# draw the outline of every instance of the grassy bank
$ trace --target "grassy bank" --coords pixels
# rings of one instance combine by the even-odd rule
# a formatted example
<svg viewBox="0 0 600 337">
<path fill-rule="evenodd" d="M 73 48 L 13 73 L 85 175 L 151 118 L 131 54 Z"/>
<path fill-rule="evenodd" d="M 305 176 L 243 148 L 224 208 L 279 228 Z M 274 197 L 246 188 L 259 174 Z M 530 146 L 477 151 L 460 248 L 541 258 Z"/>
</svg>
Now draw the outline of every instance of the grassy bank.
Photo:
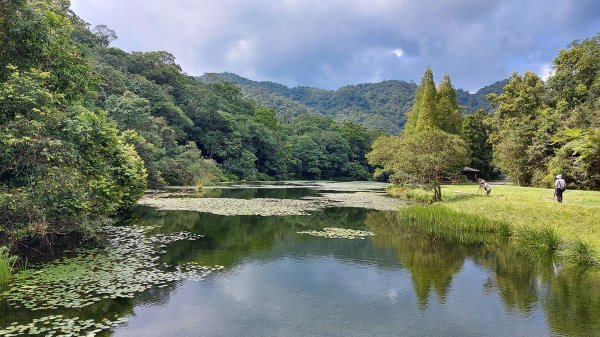
<svg viewBox="0 0 600 337">
<path fill-rule="evenodd" d="M 438 209 L 434 215 L 441 224 L 447 216 L 443 210 L 468 216 L 478 216 L 491 221 L 497 221 L 508 224 L 514 239 L 522 243 L 521 246 L 541 246 L 565 255 L 580 264 L 596 264 L 600 259 L 600 192 L 567 190 L 564 195 L 564 202 L 560 204 L 553 200 L 553 190 L 549 189 L 520 187 L 507 185 L 494 185 L 490 198 L 478 194 L 478 184 L 466 184 L 464 185 L 445 185 L 442 189 L 443 201 L 434 205 Z M 429 199 L 429 193 L 423 190 L 397 186 L 390 186 L 387 191 L 390 195 L 422 202 Z M 424 212 L 414 205 L 403 211 L 407 216 Z"/>
<path fill-rule="evenodd" d="M 503 241 L 509 237 L 512 233 L 510 227 L 506 222 L 490 220 L 478 215 L 466 214 L 450 210 L 439 204 L 429 205 L 412 205 L 399 211 L 394 220 L 396 226 L 402 227 L 420 235 L 424 235 L 436 239 L 442 239 L 447 241 L 464 243 L 468 244 Z"/>
</svg>

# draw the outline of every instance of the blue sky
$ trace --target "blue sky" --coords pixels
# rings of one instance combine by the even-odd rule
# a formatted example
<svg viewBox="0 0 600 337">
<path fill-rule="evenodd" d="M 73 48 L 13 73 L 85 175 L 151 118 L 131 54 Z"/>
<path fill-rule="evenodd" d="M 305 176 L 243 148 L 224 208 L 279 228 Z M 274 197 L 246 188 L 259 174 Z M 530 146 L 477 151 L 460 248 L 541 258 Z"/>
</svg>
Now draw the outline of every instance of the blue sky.
<svg viewBox="0 0 600 337">
<path fill-rule="evenodd" d="M 450 74 L 455 87 L 472 91 L 507 77 L 513 72 L 533 71 L 544 77 L 548 76 L 558 51 L 574 40 L 590 37 L 600 31 L 600 0 L 321 0 L 72 0 L 72 10 L 92 25 L 105 24 L 116 31 L 119 38 L 112 44 L 127 51 L 166 50 L 175 55 L 185 72 L 191 75 L 227 71 L 256 80 L 269 80 L 292 86 L 299 85 L 335 89 L 344 85 L 395 79 L 418 82 L 426 66 L 431 66 L 437 78 L 446 73 Z"/>
</svg>

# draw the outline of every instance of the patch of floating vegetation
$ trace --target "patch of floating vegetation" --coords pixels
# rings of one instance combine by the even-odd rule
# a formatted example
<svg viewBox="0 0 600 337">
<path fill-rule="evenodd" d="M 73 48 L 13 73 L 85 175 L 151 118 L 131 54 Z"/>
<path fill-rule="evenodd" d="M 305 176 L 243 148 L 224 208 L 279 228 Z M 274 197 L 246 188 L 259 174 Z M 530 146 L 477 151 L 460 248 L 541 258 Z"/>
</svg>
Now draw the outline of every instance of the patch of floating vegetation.
<svg viewBox="0 0 600 337">
<path fill-rule="evenodd" d="M 256 215 L 265 216 L 306 215 L 310 211 L 314 211 L 326 207 L 324 200 L 306 200 L 284 199 L 259 198 L 251 199 L 215 198 L 142 198 L 139 203 L 148 206 L 161 210 L 182 210 L 202 212 L 228 216 L 235 215 Z"/>
<path fill-rule="evenodd" d="M 325 193 L 317 197 L 305 197 L 301 199 L 280 199 L 264 198 L 244 199 L 222 198 L 180 198 L 146 197 L 140 200 L 139 204 L 162 210 L 181 210 L 202 212 L 228 216 L 233 215 L 285 216 L 290 215 L 305 215 L 312 211 L 316 211 L 328 207 L 349 207 L 366 208 L 380 210 L 396 210 L 405 204 L 398 199 L 389 197 L 377 192 L 357 192 L 353 193 Z"/>
<path fill-rule="evenodd" d="M 324 190 L 344 191 L 365 192 L 381 190 L 385 190 L 388 185 L 387 183 L 376 182 L 370 181 L 362 181 L 340 182 L 336 182 L 320 181 L 315 183 L 319 186 L 319 189 Z"/>
<path fill-rule="evenodd" d="M 107 319 L 97 322 L 92 319 L 84 320 L 80 320 L 79 317 L 68 318 L 61 315 L 51 315 L 42 318 L 34 319 L 30 324 L 21 324 L 14 322 L 3 330 L 0 330 L 0 334 L 7 337 L 24 335 L 63 336 L 82 336 L 91 337 L 105 330 L 113 328 L 125 322 L 129 319 L 125 317 L 112 320 Z"/>
<path fill-rule="evenodd" d="M 324 228 L 323 231 L 312 230 L 297 232 L 299 234 L 306 234 L 319 237 L 332 238 L 355 239 L 363 239 L 366 237 L 376 235 L 371 232 L 358 230 L 339 228 Z"/>
<path fill-rule="evenodd" d="M 352 191 L 364 191 L 383 190 L 389 185 L 386 183 L 367 181 L 338 182 L 332 181 L 312 181 L 280 181 L 258 182 L 253 182 L 241 184 L 229 183 L 224 183 L 216 185 L 210 185 L 202 186 L 201 189 L 282 189 L 309 188 L 319 190 Z M 163 189 L 168 190 L 188 191 L 199 190 L 198 186 L 168 186 Z M 151 190 L 147 192 L 155 193 L 160 192 L 160 190 Z"/>
<path fill-rule="evenodd" d="M 68 258 L 63 258 L 38 267 L 33 267 L 18 274 L 16 280 L 7 291 L 0 293 L 0 298 L 13 308 L 24 308 L 34 311 L 67 308 L 82 308 L 106 299 L 132 298 L 137 294 L 154 287 L 164 287 L 173 282 L 184 280 L 201 281 L 212 271 L 224 269 L 224 266 L 204 266 L 193 263 L 175 266 L 158 263 L 159 255 L 168 244 L 182 240 L 199 240 L 202 235 L 185 232 L 147 236 L 146 232 L 154 228 L 134 226 L 123 227 L 107 226 L 105 230 L 109 242 L 103 247 L 83 250 Z M 122 319 L 97 321 L 81 320 L 55 315 L 37 319 L 27 324 L 14 323 L 0 332 L 1 336 L 17 336 L 22 334 L 46 336 L 56 334 L 67 336 L 93 335 L 98 332 L 122 323 Z"/>
</svg>

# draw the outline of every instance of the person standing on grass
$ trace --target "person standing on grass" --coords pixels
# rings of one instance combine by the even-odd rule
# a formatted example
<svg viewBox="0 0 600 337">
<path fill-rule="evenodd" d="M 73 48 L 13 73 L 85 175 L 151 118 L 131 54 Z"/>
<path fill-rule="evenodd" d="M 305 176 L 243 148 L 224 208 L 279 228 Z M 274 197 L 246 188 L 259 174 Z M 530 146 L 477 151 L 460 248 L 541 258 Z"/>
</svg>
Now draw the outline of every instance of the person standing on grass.
<svg viewBox="0 0 600 337">
<path fill-rule="evenodd" d="M 566 189 L 566 181 L 563 179 L 561 174 L 560 174 L 556 176 L 555 185 L 555 194 L 558 202 L 562 204 L 563 197 L 563 193 Z"/>
<path fill-rule="evenodd" d="M 481 179 L 480 179 L 479 184 L 481 190 L 482 187 L 485 191 L 486 192 L 486 196 L 489 196 L 491 192 L 491 187 L 485 180 Z"/>
</svg>

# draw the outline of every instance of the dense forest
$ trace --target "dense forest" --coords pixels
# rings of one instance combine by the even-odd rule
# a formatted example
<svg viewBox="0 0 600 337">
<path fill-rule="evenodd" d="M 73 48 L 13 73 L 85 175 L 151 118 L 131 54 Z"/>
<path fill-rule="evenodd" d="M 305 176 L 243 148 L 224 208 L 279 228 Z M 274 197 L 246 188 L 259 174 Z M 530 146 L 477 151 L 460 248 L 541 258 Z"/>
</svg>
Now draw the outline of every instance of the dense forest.
<svg viewBox="0 0 600 337">
<path fill-rule="evenodd" d="M 275 110 L 263 107 L 243 97 L 239 88 L 233 83 L 218 83 L 204 84 L 183 73 L 170 54 L 163 52 L 129 54 L 115 48 L 93 47 L 91 54 L 96 64 L 95 71 L 99 76 L 99 88 L 94 104 L 107 111 L 129 142 L 135 145 L 148 170 L 150 185 L 188 185 L 217 180 L 328 179 L 368 179 L 370 170 L 364 158 L 375 133 L 357 124 L 349 122 L 339 124 L 328 118 L 316 115 L 302 115 L 287 121 L 279 120 Z"/>
<path fill-rule="evenodd" d="M 574 42 L 565 50 L 561 50 L 554 61 L 553 74 L 545 81 L 532 72 L 512 75 L 502 94 L 490 94 L 489 98 L 496 109 L 494 114 L 488 118 L 493 155 L 493 164 L 501 171 L 509 175 L 516 184 L 527 186 L 551 186 L 557 174 L 562 174 L 572 187 L 584 189 L 600 189 L 600 32 L 593 37 Z"/>
<path fill-rule="evenodd" d="M 545 81 L 532 72 L 512 75 L 501 94 L 489 93 L 488 97 L 495 109 L 491 115 L 482 110 L 466 116 L 461 116 L 456 93 L 446 76 L 436 89 L 431 69 L 427 69 L 422 79 L 404 129 L 399 136 L 384 135 L 378 138 L 373 145 L 373 150 L 368 156 L 371 163 L 379 167 L 377 173 L 389 175 L 392 181 L 403 183 L 416 183 L 434 189 L 434 199 L 439 201 L 439 186 L 442 181 L 449 181 L 452 172 L 458 172 L 459 167 L 466 164 L 481 170 L 485 178 L 501 172 L 509 176 L 516 185 L 524 186 L 551 187 L 558 173 L 562 175 L 572 188 L 598 190 L 600 184 L 600 33 L 591 38 L 574 42 L 565 50 L 561 50 L 554 62 L 554 73 Z"/>
<path fill-rule="evenodd" d="M 336 90 L 327 90 L 310 87 L 296 87 L 292 88 L 272 82 L 256 82 L 231 73 L 212 73 L 204 75 L 198 78 L 205 83 L 230 82 L 238 84 L 241 88 L 243 95 L 276 110 L 282 118 L 290 118 L 297 115 L 307 113 L 319 114 L 330 117 L 339 122 L 352 121 L 374 129 L 382 130 L 390 134 L 398 134 L 406 121 L 406 116 L 413 104 L 417 87 L 415 83 L 396 80 L 345 86 Z M 473 94 L 461 89 L 456 90 L 457 100 L 464 114 L 470 114 L 480 109 L 489 111 L 494 110 L 486 96 L 491 93 L 500 94 L 508 80 L 503 80 L 482 88 Z"/>
<path fill-rule="evenodd" d="M 146 188 L 167 185 L 193 185 L 222 180 L 318 179 L 369 179 L 372 170 L 364 157 L 377 133 L 351 122 L 338 123 L 327 117 L 315 115 L 302 115 L 286 120 L 277 119 L 277 112 L 243 97 L 239 87 L 231 83 L 203 83 L 183 72 L 168 52 L 128 53 L 110 46 L 117 34 L 106 26 L 91 28 L 70 10 L 68 0 L 2 1 L 0 8 L 0 165 L 0 235 L 9 240 L 17 240 L 41 234 L 45 237 L 72 232 L 91 233 L 111 215 L 136 203 Z"/>
</svg>

